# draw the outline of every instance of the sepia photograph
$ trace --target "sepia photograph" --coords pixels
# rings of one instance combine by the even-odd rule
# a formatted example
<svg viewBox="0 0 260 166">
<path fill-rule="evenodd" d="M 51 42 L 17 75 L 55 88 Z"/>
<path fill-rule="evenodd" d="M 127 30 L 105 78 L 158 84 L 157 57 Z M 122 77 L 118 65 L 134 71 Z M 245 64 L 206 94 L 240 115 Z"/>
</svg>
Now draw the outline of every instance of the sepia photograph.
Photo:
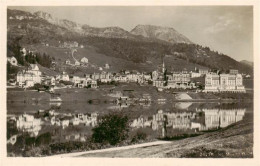
<svg viewBox="0 0 260 166">
<path fill-rule="evenodd" d="M 255 155 L 254 147 L 255 141 L 254 117 L 256 113 L 254 109 L 254 46 L 254 5 L 238 5 L 206 6 L 202 5 L 178 6 L 61 6 L 38 6 L 10 5 L 5 8 L 6 25 L 6 56 L 5 69 L 6 109 L 5 124 L 6 158 L 65 158 L 69 157 L 92 158 L 218 158 L 254 159 Z"/>
</svg>

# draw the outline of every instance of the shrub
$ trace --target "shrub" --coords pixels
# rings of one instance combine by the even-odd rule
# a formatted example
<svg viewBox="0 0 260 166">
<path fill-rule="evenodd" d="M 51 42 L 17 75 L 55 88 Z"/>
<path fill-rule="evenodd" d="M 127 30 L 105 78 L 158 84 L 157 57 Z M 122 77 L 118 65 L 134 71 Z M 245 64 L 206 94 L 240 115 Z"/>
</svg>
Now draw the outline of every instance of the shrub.
<svg viewBox="0 0 260 166">
<path fill-rule="evenodd" d="M 131 142 L 137 142 L 143 140 L 145 140 L 147 138 L 147 134 L 139 131 L 140 132 L 137 132 L 135 136 L 132 138 Z"/>
<path fill-rule="evenodd" d="M 128 117 L 127 116 L 123 116 L 119 114 L 110 114 L 102 117 L 98 124 L 98 126 L 92 129 L 93 131 L 92 137 L 92 141 L 96 142 L 97 143 L 101 143 L 105 144 L 108 143 L 112 145 L 118 144 L 119 143 L 127 138 L 129 130 L 128 119 Z"/>
</svg>

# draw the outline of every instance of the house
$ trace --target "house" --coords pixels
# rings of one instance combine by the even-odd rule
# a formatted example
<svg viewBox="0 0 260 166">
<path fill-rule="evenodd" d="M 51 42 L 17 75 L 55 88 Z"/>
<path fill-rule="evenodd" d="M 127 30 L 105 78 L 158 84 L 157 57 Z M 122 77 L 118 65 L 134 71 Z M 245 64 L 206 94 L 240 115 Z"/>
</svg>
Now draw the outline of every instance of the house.
<svg viewBox="0 0 260 166">
<path fill-rule="evenodd" d="M 104 83 L 111 82 L 111 76 L 112 74 L 108 72 L 101 72 L 100 77 L 100 81 Z"/>
<path fill-rule="evenodd" d="M 133 74 L 128 74 L 126 75 L 127 79 L 127 81 L 132 82 L 137 82 L 139 77 L 138 74 L 137 74 L 131 73 Z"/>
<path fill-rule="evenodd" d="M 40 72 L 39 68 L 37 64 L 30 64 L 30 65 L 27 72 L 32 73 L 35 75 L 40 76 L 41 74 L 41 70 Z"/>
<path fill-rule="evenodd" d="M 55 86 L 56 82 L 54 77 L 52 75 L 51 77 L 47 77 L 44 81 L 44 84 L 47 85 Z"/>
<path fill-rule="evenodd" d="M 19 65 L 18 64 L 17 59 L 13 56 L 11 57 L 7 57 L 8 62 L 12 65 L 15 66 Z"/>
<path fill-rule="evenodd" d="M 110 67 L 108 63 L 106 63 L 104 67 L 105 69 L 109 69 Z"/>
<path fill-rule="evenodd" d="M 88 58 L 84 57 L 79 61 L 83 64 L 87 64 L 88 62 Z"/>
<path fill-rule="evenodd" d="M 203 75 L 207 74 L 208 73 L 208 69 L 204 69 L 200 68 L 199 71 L 200 74 Z"/>
<path fill-rule="evenodd" d="M 65 64 L 70 65 L 71 63 L 69 59 L 68 58 L 65 62 Z"/>
<path fill-rule="evenodd" d="M 62 74 L 61 75 L 56 78 L 58 78 L 63 81 L 69 81 L 69 76 L 66 72 L 62 72 Z"/>
<path fill-rule="evenodd" d="M 85 80 L 87 78 L 82 78 L 78 76 L 71 76 L 73 77 L 69 80 L 75 84 L 73 85 L 76 85 Z"/>
<path fill-rule="evenodd" d="M 201 77 L 201 73 L 197 72 L 195 72 L 191 71 L 190 73 L 190 77 L 193 78 Z"/>
<path fill-rule="evenodd" d="M 116 75 L 115 77 L 114 75 L 114 80 L 118 82 L 127 82 L 127 76 L 125 75 Z"/>
<path fill-rule="evenodd" d="M 185 71 L 181 71 L 183 72 L 176 72 L 172 74 L 167 75 L 168 80 L 167 81 L 167 88 L 183 88 L 185 89 L 190 86 L 189 85 L 191 80 L 191 78 L 190 74 Z"/>
<path fill-rule="evenodd" d="M 95 80 L 100 80 L 100 74 L 98 73 L 93 73 L 91 76 L 92 79 Z"/>
<path fill-rule="evenodd" d="M 41 75 L 41 70 L 40 72 L 39 68 L 37 64 L 30 64 L 30 65 L 27 70 L 20 71 L 17 73 L 16 80 L 20 87 L 21 86 L 22 86 L 26 84 L 26 80 L 27 81 L 27 85 L 32 85 L 32 81 L 34 85 L 36 83 L 41 83 L 42 78 Z"/>
<path fill-rule="evenodd" d="M 149 80 L 153 79 L 152 78 L 150 74 L 143 74 L 143 76 L 144 80 L 148 81 Z"/>
<path fill-rule="evenodd" d="M 80 66 L 80 62 L 76 60 L 75 62 L 75 66 Z"/>
</svg>

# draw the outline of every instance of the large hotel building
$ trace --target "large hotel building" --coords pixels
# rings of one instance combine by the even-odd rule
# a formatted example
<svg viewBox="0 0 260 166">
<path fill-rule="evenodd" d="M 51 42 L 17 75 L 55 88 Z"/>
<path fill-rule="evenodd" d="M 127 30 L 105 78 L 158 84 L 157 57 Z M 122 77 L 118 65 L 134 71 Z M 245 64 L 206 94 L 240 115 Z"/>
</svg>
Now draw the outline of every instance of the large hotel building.
<svg viewBox="0 0 260 166">
<path fill-rule="evenodd" d="M 205 77 L 205 87 L 204 92 L 243 92 L 243 93 L 245 92 L 245 88 L 243 85 L 243 80 L 242 75 L 237 73 L 235 74 L 219 74 L 219 75 L 216 73 L 207 73 Z"/>
</svg>

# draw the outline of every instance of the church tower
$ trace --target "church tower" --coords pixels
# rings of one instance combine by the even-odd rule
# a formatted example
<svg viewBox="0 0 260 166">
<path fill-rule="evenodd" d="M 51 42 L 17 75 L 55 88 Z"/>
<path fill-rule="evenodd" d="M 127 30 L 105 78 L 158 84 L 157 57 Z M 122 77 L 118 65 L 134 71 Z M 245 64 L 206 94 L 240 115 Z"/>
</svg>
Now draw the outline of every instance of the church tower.
<svg viewBox="0 0 260 166">
<path fill-rule="evenodd" d="M 163 58 L 162 71 L 162 73 L 165 73 L 166 69 L 165 67 L 164 58 Z"/>
</svg>

